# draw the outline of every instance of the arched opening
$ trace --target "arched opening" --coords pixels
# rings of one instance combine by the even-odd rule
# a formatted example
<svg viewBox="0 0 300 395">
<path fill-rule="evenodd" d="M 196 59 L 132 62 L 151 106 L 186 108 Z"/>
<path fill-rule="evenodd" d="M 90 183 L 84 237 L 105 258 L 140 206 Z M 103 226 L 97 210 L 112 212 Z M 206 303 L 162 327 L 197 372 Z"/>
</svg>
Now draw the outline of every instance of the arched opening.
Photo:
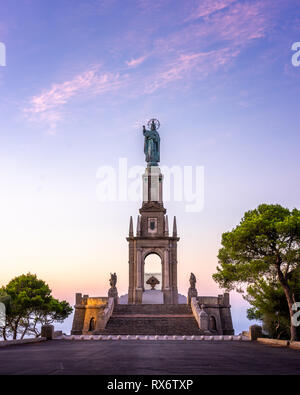
<svg viewBox="0 0 300 395">
<path fill-rule="evenodd" d="M 89 324 L 89 331 L 94 331 L 95 329 L 95 321 L 94 317 L 92 317 Z"/>
<path fill-rule="evenodd" d="M 216 320 L 214 316 L 210 316 L 209 321 L 209 329 L 212 331 L 216 331 L 217 329 Z"/>
<path fill-rule="evenodd" d="M 152 290 L 154 285 L 155 290 L 161 290 L 162 288 L 162 264 L 160 256 L 154 253 L 150 253 L 150 254 L 146 256 L 145 260 L 144 271 L 144 287 L 145 291 L 150 290 Z M 159 283 L 154 284 L 155 280 L 154 282 L 153 280 L 153 285 L 150 284 L 149 285 L 149 280 L 154 277 Z"/>
</svg>

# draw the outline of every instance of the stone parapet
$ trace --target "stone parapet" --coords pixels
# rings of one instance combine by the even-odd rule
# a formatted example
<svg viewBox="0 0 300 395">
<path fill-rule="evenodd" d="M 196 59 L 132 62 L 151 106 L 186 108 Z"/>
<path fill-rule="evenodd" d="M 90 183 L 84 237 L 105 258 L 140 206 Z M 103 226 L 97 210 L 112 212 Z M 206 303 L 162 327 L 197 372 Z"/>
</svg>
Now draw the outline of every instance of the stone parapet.
<svg viewBox="0 0 300 395">
<path fill-rule="evenodd" d="M 269 339 L 270 338 L 257 338 L 257 342 L 267 345 L 274 346 L 278 346 L 285 347 L 289 346 L 289 341 L 287 340 Z"/>
<path fill-rule="evenodd" d="M 217 297 L 209 296 L 198 296 L 196 299 L 200 310 L 200 307 L 206 313 L 208 317 L 208 329 L 212 334 L 217 335 L 234 335 L 234 332 L 231 314 L 230 306 L 229 293 L 225 293 L 222 295 L 218 295 Z M 204 320 L 204 314 L 203 317 Z"/>
<path fill-rule="evenodd" d="M 108 297 L 89 297 L 89 295 L 84 295 L 77 293 L 75 298 L 76 300 L 75 308 L 75 312 L 73 320 L 73 324 L 71 334 L 76 335 L 87 334 L 92 333 L 97 330 L 98 327 L 102 328 L 105 322 L 105 326 L 109 318 L 108 317 L 111 306 L 112 303 Z M 106 308 L 109 307 L 109 310 Z"/>
<path fill-rule="evenodd" d="M 103 312 L 103 313 L 99 318 L 97 324 L 95 333 L 99 332 L 104 330 L 110 318 L 113 313 L 115 303 L 114 302 L 114 298 L 112 297 L 110 298 L 109 299 L 107 305 Z"/>
</svg>

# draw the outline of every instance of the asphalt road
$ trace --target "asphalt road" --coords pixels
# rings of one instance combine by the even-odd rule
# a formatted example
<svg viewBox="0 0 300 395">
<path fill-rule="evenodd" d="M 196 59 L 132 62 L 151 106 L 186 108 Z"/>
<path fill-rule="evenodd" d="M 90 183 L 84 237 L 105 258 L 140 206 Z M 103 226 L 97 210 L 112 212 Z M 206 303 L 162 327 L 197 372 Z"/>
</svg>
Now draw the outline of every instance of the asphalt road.
<svg viewBox="0 0 300 395">
<path fill-rule="evenodd" d="M 34 374 L 60 375 L 65 374 L 78 375 L 82 374 L 131 375 L 164 375 L 169 374 L 174 375 L 229 374 L 300 374 L 300 351 L 279 347 L 274 347 L 248 342 L 166 341 L 73 341 L 55 340 L 34 344 L 12 346 L 0 349 L 0 374 L 19 374 L 23 375 Z"/>
</svg>

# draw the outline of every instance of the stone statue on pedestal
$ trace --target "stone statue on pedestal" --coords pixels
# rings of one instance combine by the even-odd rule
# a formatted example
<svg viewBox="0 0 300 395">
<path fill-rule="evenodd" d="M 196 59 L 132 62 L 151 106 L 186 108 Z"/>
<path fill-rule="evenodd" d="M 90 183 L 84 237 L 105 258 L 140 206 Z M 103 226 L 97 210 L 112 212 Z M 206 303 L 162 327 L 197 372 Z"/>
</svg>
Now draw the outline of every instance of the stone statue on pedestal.
<svg viewBox="0 0 300 395">
<path fill-rule="evenodd" d="M 160 137 L 158 132 L 157 131 L 160 125 L 159 121 L 155 119 L 153 119 L 148 122 L 148 127 L 150 127 L 150 130 L 147 130 L 145 126 L 143 126 L 143 134 L 145 138 L 144 147 L 144 152 L 146 157 L 146 161 L 148 164 L 148 166 L 158 166 L 158 162 L 160 162 Z"/>
<path fill-rule="evenodd" d="M 110 286 L 113 288 L 117 287 L 116 286 L 117 281 L 117 277 L 116 273 L 112 274 L 111 272 L 111 276 L 109 282 L 110 282 Z"/>
<path fill-rule="evenodd" d="M 116 286 L 117 281 L 117 277 L 116 273 L 112 274 L 111 272 L 111 278 L 110 276 L 109 282 L 111 287 L 108 292 L 108 297 L 111 298 L 111 297 L 114 298 L 114 304 L 118 304 L 118 292 Z"/>
<path fill-rule="evenodd" d="M 190 287 L 191 289 L 195 289 L 196 279 L 195 275 L 192 273 L 191 273 L 189 281 L 190 283 Z"/>
<path fill-rule="evenodd" d="M 195 285 L 196 283 L 196 278 L 194 274 L 192 273 L 191 273 L 189 281 L 190 282 L 190 286 L 188 292 L 188 304 L 192 303 L 191 302 L 192 297 L 197 297 L 198 295 L 197 290 Z"/>
</svg>

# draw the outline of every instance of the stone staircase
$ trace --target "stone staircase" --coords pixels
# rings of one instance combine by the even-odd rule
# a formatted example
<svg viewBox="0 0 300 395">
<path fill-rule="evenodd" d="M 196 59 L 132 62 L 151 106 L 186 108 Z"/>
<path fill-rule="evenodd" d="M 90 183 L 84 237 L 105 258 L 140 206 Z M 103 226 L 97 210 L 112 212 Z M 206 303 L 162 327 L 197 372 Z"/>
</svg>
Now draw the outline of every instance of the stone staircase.
<svg viewBox="0 0 300 395">
<path fill-rule="evenodd" d="M 106 327 L 102 334 L 119 335 L 199 335 L 200 331 L 197 323 L 194 317 L 190 306 L 181 304 L 173 305 L 142 304 L 140 305 L 116 305 L 112 315 L 108 322 Z"/>
</svg>

